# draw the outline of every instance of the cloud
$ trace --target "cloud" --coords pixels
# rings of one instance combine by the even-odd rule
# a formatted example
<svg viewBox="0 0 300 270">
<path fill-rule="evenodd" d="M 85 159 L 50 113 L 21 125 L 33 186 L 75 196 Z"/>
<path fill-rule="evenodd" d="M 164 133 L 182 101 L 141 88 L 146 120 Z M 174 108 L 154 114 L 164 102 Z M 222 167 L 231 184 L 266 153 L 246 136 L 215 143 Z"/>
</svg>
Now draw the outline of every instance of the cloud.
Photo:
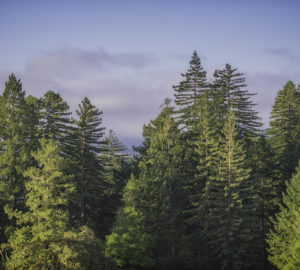
<svg viewBox="0 0 300 270">
<path fill-rule="evenodd" d="M 58 78 L 63 77 L 68 77 L 79 76 L 88 72 L 103 72 L 117 66 L 119 68 L 130 68 L 134 69 L 147 67 L 157 62 L 157 60 L 152 53 L 109 53 L 103 49 L 93 50 L 84 50 L 72 47 L 64 47 L 51 51 L 42 53 L 31 58 L 27 61 L 25 69 L 29 72 L 33 72 L 40 77 L 44 77 L 54 72 L 58 75 Z"/>
<path fill-rule="evenodd" d="M 185 71 L 188 59 L 182 58 L 182 62 L 174 56 L 167 55 L 163 57 L 146 52 L 134 53 L 124 52 L 112 53 L 102 49 L 96 50 L 84 50 L 71 47 L 58 49 L 40 53 L 29 58 L 24 66 L 15 71 L 16 76 L 22 80 L 23 86 L 27 93 L 38 97 L 42 96 L 47 90 L 52 90 L 60 93 L 63 98 L 70 106 L 74 113 L 80 101 L 86 96 L 103 112 L 103 124 L 108 130 L 113 129 L 121 140 L 129 146 L 133 143 L 137 145 L 142 141 L 142 130 L 143 124 L 156 117 L 165 97 L 173 97 L 172 85 L 176 85 L 181 79 L 180 73 Z M 284 85 L 287 80 L 300 80 L 295 76 L 287 76 L 289 71 L 275 73 L 265 72 L 245 73 L 246 81 L 249 91 L 258 93 L 253 98 L 258 105 L 256 109 L 260 112 L 263 122 L 267 125 L 271 108 L 278 90 Z M 0 66 L 0 87 L 4 88 L 4 84 L 11 72 Z M 177 62 L 174 66 L 172 61 Z"/>
<path fill-rule="evenodd" d="M 28 59 L 23 67 L 15 72 L 16 76 L 22 80 L 23 86 L 27 93 L 38 97 L 42 96 L 47 90 L 52 90 L 60 93 L 63 98 L 70 106 L 74 113 L 80 101 L 86 96 L 90 99 L 93 104 L 103 111 L 103 125 L 109 129 L 113 129 L 120 139 L 125 138 L 126 142 L 141 142 L 142 126 L 157 115 L 159 111 L 159 106 L 165 97 L 172 95 L 172 90 L 171 85 L 175 82 L 174 74 L 178 75 L 179 71 L 175 73 L 163 67 L 157 57 L 150 53 L 131 53 L 125 52 L 111 53 L 101 49 L 93 51 L 69 47 L 45 52 L 33 56 Z M 7 79 L 10 72 L 4 69 L 0 69 L 0 82 L 2 87 Z"/>
<path fill-rule="evenodd" d="M 286 56 L 290 56 L 293 55 L 293 51 L 284 47 L 279 48 L 275 48 L 276 47 L 272 48 L 267 48 L 263 51 L 266 53 L 272 55 Z"/>
</svg>

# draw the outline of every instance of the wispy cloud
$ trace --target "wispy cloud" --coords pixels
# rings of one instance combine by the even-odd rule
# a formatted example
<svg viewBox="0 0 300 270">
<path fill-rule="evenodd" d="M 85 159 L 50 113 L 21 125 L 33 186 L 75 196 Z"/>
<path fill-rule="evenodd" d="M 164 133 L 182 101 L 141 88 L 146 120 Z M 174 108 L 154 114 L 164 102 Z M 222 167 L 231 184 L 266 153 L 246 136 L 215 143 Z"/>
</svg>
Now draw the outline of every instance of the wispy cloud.
<svg viewBox="0 0 300 270">
<path fill-rule="evenodd" d="M 272 55 L 291 56 L 293 53 L 293 51 L 287 48 L 283 47 L 278 48 L 274 47 L 275 48 L 267 48 L 263 51 L 266 53 Z"/>
<path fill-rule="evenodd" d="M 25 69 L 29 72 L 31 71 L 38 72 L 39 77 L 43 74 L 47 75 L 47 73 L 55 71 L 61 76 L 72 76 L 82 74 L 93 71 L 100 72 L 113 66 L 116 66 L 126 68 L 134 68 L 132 69 L 147 67 L 157 62 L 157 58 L 152 53 L 128 53 L 124 52 L 118 53 L 111 53 L 101 48 L 97 50 L 85 50 L 72 47 L 64 47 L 37 55 L 29 59 L 26 64 Z"/>
<path fill-rule="evenodd" d="M 17 77 L 21 78 L 24 88 L 28 94 L 40 97 L 48 90 L 58 91 L 74 111 L 83 97 L 87 96 L 103 113 L 103 125 L 109 129 L 113 129 L 121 139 L 128 143 L 133 142 L 140 143 L 143 125 L 156 116 L 165 97 L 173 97 L 172 85 L 176 85 L 181 78 L 180 73 L 185 71 L 187 60 L 183 55 L 181 60 L 175 55 L 167 55 L 163 58 L 151 53 L 145 52 L 134 53 L 124 52 L 112 53 L 103 49 L 95 50 L 84 50 L 72 47 L 65 47 L 35 55 L 29 58 L 24 66 L 15 72 Z M 287 80 L 296 78 L 287 76 L 287 72 L 270 73 L 264 72 L 245 73 L 249 91 L 259 93 L 254 98 L 263 119 L 264 123 L 268 123 L 269 114 L 277 92 Z M 0 66 L 0 87 L 4 89 L 4 84 L 11 72 Z M 173 68 L 164 65 L 164 61 L 170 62 L 172 60 L 184 63 Z"/>
<path fill-rule="evenodd" d="M 175 82 L 174 73 L 162 67 L 158 57 L 151 53 L 146 52 L 134 53 L 125 52 L 111 53 L 103 49 L 95 50 L 83 50 L 76 48 L 68 47 L 42 53 L 35 55 L 28 59 L 24 67 L 15 72 L 18 77 L 23 81 L 23 87 L 27 93 L 38 97 L 43 95 L 48 90 L 58 91 L 71 107 L 74 112 L 78 104 L 86 95 L 103 113 L 103 124 L 109 129 L 113 129 L 122 140 L 123 136 L 128 141 L 134 141 L 139 142 L 141 138 L 143 124 L 148 122 L 151 118 L 155 117 L 159 110 L 159 106 L 165 97 L 172 95 L 172 90 L 171 85 Z M 7 79 L 10 72 L 4 69 L 0 70 L 0 83 L 3 88 L 4 83 Z"/>
</svg>

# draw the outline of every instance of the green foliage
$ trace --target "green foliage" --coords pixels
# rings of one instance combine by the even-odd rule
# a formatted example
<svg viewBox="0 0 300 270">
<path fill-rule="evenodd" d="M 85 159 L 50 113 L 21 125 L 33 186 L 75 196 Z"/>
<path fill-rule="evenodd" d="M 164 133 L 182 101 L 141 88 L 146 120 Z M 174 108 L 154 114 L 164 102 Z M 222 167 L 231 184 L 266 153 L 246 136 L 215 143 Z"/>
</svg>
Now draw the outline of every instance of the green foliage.
<svg viewBox="0 0 300 270">
<path fill-rule="evenodd" d="M 7 237 L 4 234 L 5 227 L 8 234 L 11 227 L 15 225 L 14 220 L 8 221 L 3 210 L 6 204 L 5 212 L 8 214 L 17 209 L 22 210 L 25 208 L 24 202 L 25 194 L 25 188 L 24 184 L 25 178 L 22 173 L 33 163 L 32 159 L 29 152 L 35 150 L 37 146 L 35 138 L 36 130 L 37 118 L 30 99 L 25 99 L 25 93 L 22 89 L 22 84 L 12 73 L 5 85 L 4 95 L 0 97 L 0 195 L 1 217 L 0 228 L 1 226 L 0 237 L 1 241 Z"/>
<path fill-rule="evenodd" d="M 269 246 L 269 260 L 280 269 L 299 269 L 300 251 L 299 241 L 300 212 L 299 199 L 300 165 L 296 174 L 287 185 L 287 191 L 279 209 L 280 195 L 285 189 L 284 181 L 293 175 L 300 153 L 300 108 L 299 89 L 290 80 L 278 93 L 272 111 L 270 127 L 266 137 L 257 135 L 261 124 L 246 86 L 244 75 L 227 64 L 223 70 L 215 70 L 213 84 L 208 82 L 198 55 L 194 51 L 187 73 L 183 74 L 183 81 L 174 87 L 176 108 L 172 107 L 170 99 L 166 99 L 160 114 L 143 129 L 144 143 L 135 149 L 136 155 L 132 158 L 125 153 L 126 149 L 111 130 L 106 138 L 102 124 L 102 113 L 86 97 L 82 100 L 76 113 L 77 119 L 70 119 L 69 107 L 59 94 L 49 91 L 40 99 L 30 96 L 26 97 L 21 82 L 11 75 L 0 98 L 0 243 L 1 269 L 126 269 L 170 270 L 189 269 L 265 269 L 272 266 L 267 264 L 266 235 Z M 105 248 L 100 239 L 106 239 Z"/>
<path fill-rule="evenodd" d="M 132 192 L 124 197 L 124 209 L 120 211 L 117 220 L 117 224 L 124 220 L 123 225 L 127 223 L 127 219 L 132 218 L 141 219 L 138 223 L 138 228 L 126 228 L 122 227 L 118 234 L 114 234 L 119 227 L 114 227 L 112 235 L 107 240 L 111 242 L 123 239 L 120 234 L 124 237 L 132 237 L 131 232 L 136 230 L 143 236 L 140 241 L 147 239 L 147 245 L 143 242 L 139 243 L 140 248 L 143 250 L 147 247 L 149 254 L 155 256 L 156 260 L 155 269 L 171 269 L 178 263 L 177 268 L 184 264 L 180 260 L 183 248 L 180 241 L 183 225 L 180 219 L 181 209 L 180 200 L 181 192 L 181 181 L 179 173 L 179 158 L 177 155 L 181 145 L 177 144 L 179 136 L 177 126 L 172 117 L 173 109 L 167 102 L 159 116 L 148 125 L 144 127 L 144 134 L 147 148 L 145 148 L 138 164 L 139 170 L 139 174 L 136 180 L 130 180 L 127 185 L 125 190 L 130 189 Z M 127 259 L 127 261 L 134 261 L 138 255 L 130 250 L 131 246 L 124 247 L 126 256 L 134 256 Z M 151 238 L 151 243 L 148 242 Z M 135 224 L 133 220 L 131 223 Z"/>
<path fill-rule="evenodd" d="M 249 255 L 255 253 L 258 258 L 252 258 L 252 261 L 261 261 L 261 267 L 265 269 L 268 263 L 267 258 L 266 243 L 265 239 L 267 233 L 272 227 L 270 219 L 278 210 L 278 204 L 280 200 L 280 184 L 279 177 L 280 173 L 278 168 L 276 165 L 276 157 L 273 152 L 268 140 L 266 140 L 265 136 L 261 135 L 252 142 L 254 142 L 252 146 L 248 151 L 250 158 L 247 162 L 252 169 L 251 178 L 256 180 L 252 184 L 256 191 L 255 198 L 257 206 L 257 212 L 259 219 L 255 225 L 256 228 L 259 232 L 260 236 L 254 239 L 251 243 L 252 245 L 251 252 L 248 252 Z M 260 250 L 261 250 L 260 254 L 256 254 Z"/>
<path fill-rule="evenodd" d="M 143 231 L 143 216 L 141 212 L 137 211 L 133 199 L 137 190 L 137 185 L 136 180 L 132 177 L 127 184 L 124 192 L 124 196 L 123 200 L 125 205 L 118 213 L 117 220 L 113 228 L 113 232 L 106 237 L 106 242 L 105 255 L 113 259 L 117 264 L 117 265 L 126 269 L 134 269 L 139 266 L 152 266 L 155 262 L 151 255 L 152 240 L 151 236 Z"/>
<path fill-rule="evenodd" d="M 197 155 L 197 171 L 194 177 L 192 177 L 185 179 L 184 189 L 187 191 L 188 197 L 188 203 L 184 210 L 185 216 L 185 220 L 188 226 L 186 234 L 188 236 L 188 240 L 191 252 L 194 253 L 195 258 L 199 257 L 207 259 L 202 259 L 197 264 L 202 266 L 207 263 L 209 255 L 209 248 L 207 236 L 208 224 L 208 214 L 211 197 L 210 196 L 210 191 L 211 181 L 215 181 L 218 165 L 219 134 L 216 131 L 214 124 L 215 124 L 215 119 L 209 99 L 207 94 L 204 94 L 198 107 L 199 120 L 196 127 L 197 133 L 197 139 L 195 142 L 195 152 Z"/>
<path fill-rule="evenodd" d="M 293 82 L 289 81 L 284 85 L 283 89 L 278 91 L 273 107 L 270 118 L 270 129 L 268 129 L 269 141 L 275 155 L 278 161 L 277 165 L 279 168 L 282 175 L 281 191 L 285 191 L 284 182 L 285 180 L 290 178 L 295 171 L 300 154 L 300 127 L 299 129 L 300 117 L 299 111 L 300 105 L 300 95 L 299 90 L 297 90 Z"/>
<path fill-rule="evenodd" d="M 71 112 L 69 112 L 69 107 L 66 102 L 63 101 L 59 94 L 52 91 L 47 91 L 44 95 L 40 100 L 39 120 L 40 136 L 47 138 L 52 138 L 58 141 L 60 145 L 65 147 L 65 144 L 73 144 L 70 142 L 71 122 L 70 118 Z M 64 150 L 67 151 L 67 149 Z"/>
<path fill-rule="evenodd" d="M 208 84 L 206 76 L 206 72 L 201 65 L 200 59 L 196 51 L 194 51 L 187 73 L 181 74 L 184 79 L 179 85 L 173 86 L 175 93 L 175 104 L 179 107 L 177 112 L 180 124 L 183 124 L 183 126 L 189 128 L 192 126 L 194 126 L 197 118 L 197 112 L 196 108 L 199 97 L 208 89 Z"/>
<path fill-rule="evenodd" d="M 239 128 L 242 134 L 249 136 L 253 136 L 258 130 L 261 125 L 258 117 L 258 113 L 252 108 L 256 105 L 250 99 L 254 94 L 249 93 L 246 89 L 245 78 L 243 77 L 243 73 L 239 73 L 237 69 L 233 69 L 228 63 L 223 70 L 216 70 L 214 74 L 214 81 L 213 85 L 214 93 L 216 101 L 215 108 L 217 112 L 219 120 L 223 119 L 223 123 L 230 108 L 233 110 L 236 124 Z"/>
<path fill-rule="evenodd" d="M 228 120 L 225 124 L 223 131 L 224 137 L 220 140 L 219 157 L 220 157 L 219 170 L 216 178 L 210 181 L 209 194 L 209 213 L 207 221 L 207 232 L 210 243 L 213 248 L 213 252 L 217 257 L 222 265 L 222 269 L 241 269 L 244 263 L 243 258 L 246 252 L 245 247 L 249 241 L 252 241 L 251 232 L 246 226 L 245 218 L 247 217 L 243 206 L 245 197 L 247 193 L 251 193 L 251 189 L 243 182 L 248 181 L 250 174 L 250 169 L 245 166 L 245 153 L 242 142 L 238 138 L 238 130 L 235 125 L 234 118 L 234 113 L 230 109 Z"/>
<path fill-rule="evenodd" d="M 268 250 L 270 254 L 269 259 L 271 263 L 281 270 L 292 270 L 300 268 L 300 165 L 299 165 L 296 173 L 288 183 L 287 181 L 287 188 L 286 192 L 283 196 L 283 203 L 280 208 L 280 212 L 276 215 L 276 219 L 273 220 L 274 228 L 268 235 L 267 243 L 270 245 Z"/>
<path fill-rule="evenodd" d="M 101 154 L 105 165 L 104 169 L 103 188 L 101 189 L 105 190 L 102 196 L 101 204 L 102 208 L 102 228 L 99 228 L 103 236 L 111 232 L 112 226 L 115 221 L 116 216 L 118 209 L 121 205 L 123 189 L 127 182 L 130 176 L 131 168 L 131 160 L 128 154 L 125 153 L 126 147 L 119 141 L 114 132 L 110 130 L 108 135 L 105 139 L 105 143 L 107 147 L 106 152 Z"/>
<path fill-rule="evenodd" d="M 103 159 L 100 157 L 100 153 L 105 151 L 105 143 L 102 138 L 104 134 L 104 128 L 101 126 L 102 120 L 101 116 L 102 112 L 100 111 L 85 97 L 79 105 L 79 109 L 76 111 L 78 119 L 74 121 L 75 125 L 73 134 L 74 142 L 71 149 L 73 166 L 72 170 L 75 176 L 76 193 L 73 199 L 73 204 L 71 210 L 73 223 L 77 225 L 87 225 L 93 229 L 98 237 L 102 233 L 97 229 L 98 223 L 101 225 L 102 217 L 101 201 L 104 191 L 103 173 L 104 169 Z"/>
<path fill-rule="evenodd" d="M 55 141 L 42 139 L 41 142 L 41 149 L 32 155 L 38 163 L 40 167 L 32 167 L 25 172 L 25 175 L 31 179 L 26 182 L 27 195 L 26 202 L 29 211 L 23 213 L 17 210 L 13 214 L 16 218 L 19 226 L 10 237 L 8 244 L 11 249 L 11 254 L 6 264 L 6 269 L 101 269 L 97 265 L 98 262 L 91 256 L 96 253 L 99 258 L 101 255 L 101 251 L 100 244 L 94 236 L 92 231 L 86 227 L 82 227 L 80 232 L 77 232 L 70 227 L 67 209 L 68 201 L 70 194 L 75 191 L 75 187 L 71 183 L 72 175 L 64 175 L 63 171 L 66 164 L 65 160 L 59 156 L 59 149 Z"/>
</svg>

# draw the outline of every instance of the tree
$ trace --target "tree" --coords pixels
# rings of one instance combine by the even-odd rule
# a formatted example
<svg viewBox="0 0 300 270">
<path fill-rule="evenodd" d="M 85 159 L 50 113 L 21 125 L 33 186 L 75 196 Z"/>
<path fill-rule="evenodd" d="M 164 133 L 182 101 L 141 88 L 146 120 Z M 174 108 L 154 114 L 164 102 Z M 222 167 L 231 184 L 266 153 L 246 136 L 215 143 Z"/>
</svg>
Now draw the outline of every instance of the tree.
<svg viewBox="0 0 300 270">
<path fill-rule="evenodd" d="M 125 153 L 126 147 L 119 141 L 114 132 L 110 130 L 108 135 L 105 139 L 105 143 L 107 148 L 105 153 L 102 153 L 104 164 L 103 189 L 104 187 L 106 192 L 102 194 L 101 207 L 102 205 L 102 227 L 98 230 L 102 232 L 102 236 L 106 235 L 111 232 L 112 226 L 115 220 L 118 210 L 122 203 L 122 196 L 123 190 L 130 176 L 131 170 L 131 160 L 129 155 Z"/>
<path fill-rule="evenodd" d="M 244 266 L 243 258 L 245 255 L 247 242 L 252 240 L 251 232 L 245 219 L 246 215 L 250 215 L 244 207 L 244 201 L 247 192 L 252 192 L 245 183 L 249 178 L 251 170 L 246 167 L 245 160 L 246 155 L 243 148 L 243 144 L 238 138 L 238 130 L 235 125 L 234 118 L 234 113 L 230 109 L 227 121 L 223 130 L 224 137 L 221 139 L 219 151 L 220 156 L 219 169 L 216 179 L 210 180 L 209 195 L 209 211 L 207 221 L 207 233 L 210 243 L 213 248 L 213 252 L 221 264 L 223 269 L 240 269 Z"/>
<path fill-rule="evenodd" d="M 233 69 L 230 64 L 226 64 L 224 70 L 216 70 L 214 74 L 214 80 L 213 84 L 215 99 L 216 101 L 215 108 L 217 111 L 219 120 L 224 123 L 227 114 L 230 108 L 233 110 L 236 124 L 239 128 L 241 134 L 248 136 L 252 136 L 256 134 L 261 124 L 257 115 L 259 113 L 254 110 L 255 105 L 250 99 L 254 94 L 249 93 L 246 89 L 245 78 L 243 77 L 243 73 L 239 73 L 237 69 Z"/>
<path fill-rule="evenodd" d="M 219 135 L 215 127 L 215 116 L 213 112 L 212 102 L 206 93 L 205 93 L 199 103 L 198 108 L 199 120 L 196 127 L 198 135 L 195 144 L 195 152 L 197 155 L 196 165 L 197 163 L 197 171 L 194 178 L 185 178 L 184 189 L 188 191 L 188 204 L 184 211 L 185 215 L 185 221 L 189 227 L 187 231 L 188 240 L 190 248 L 194 255 L 194 259 L 198 260 L 193 264 L 198 264 L 200 268 L 204 268 L 208 265 L 209 250 L 209 246 L 207 237 L 208 225 L 207 221 L 210 201 L 210 190 L 211 182 L 216 179 L 218 165 Z"/>
<path fill-rule="evenodd" d="M 24 202 L 25 198 L 25 188 L 24 184 L 25 180 L 23 173 L 30 165 L 31 167 L 33 161 L 30 154 L 37 146 L 34 141 L 36 134 L 36 130 L 37 118 L 30 98 L 25 99 L 25 91 L 23 91 L 21 81 L 17 79 L 12 73 L 5 85 L 5 89 L 0 99 L 0 195 L 0 200 L 1 210 L 6 204 L 6 215 L 17 209 L 24 210 L 25 206 Z M 9 221 L 2 211 L 1 216 L 1 229 L 0 237 L 4 240 L 9 234 L 11 227 L 15 225 L 14 220 Z M 4 228 L 6 232 L 4 237 Z"/>
<path fill-rule="evenodd" d="M 12 213 L 17 219 L 19 227 L 15 231 L 10 237 L 8 243 L 10 248 L 12 249 L 11 254 L 6 264 L 6 269 L 100 269 L 97 260 L 101 255 L 101 249 L 91 230 L 86 227 L 82 227 L 80 232 L 76 232 L 73 228 L 70 227 L 67 207 L 70 194 L 76 190 L 71 181 L 73 176 L 64 174 L 64 170 L 66 163 L 64 159 L 59 156 L 59 146 L 52 140 L 41 139 L 41 149 L 32 155 L 38 163 L 40 167 L 32 167 L 24 173 L 30 179 L 26 184 L 26 188 L 28 192 L 26 199 L 26 205 L 30 211 L 26 212 L 16 211 Z M 80 248 L 89 246 L 88 253 Z M 96 259 L 91 256 L 98 252 Z M 95 250 L 96 252 L 91 252 L 91 245 Z"/>
<path fill-rule="evenodd" d="M 196 108 L 198 100 L 201 96 L 208 88 L 208 84 L 206 76 L 206 72 L 201 65 L 200 59 L 196 51 L 194 51 L 187 73 L 181 74 L 184 80 L 180 82 L 178 86 L 173 86 L 175 99 L 174 101 L 178 108 L 177 115 L 178 113 L 179 123 L 182 124 L 189 129 L 194 126 L 197 118 L 197 112 Z"/>
<path fill-rule="evenodd" d="M 131 260 L 138 260 L 136 253 L 131 250 L 140 247 L 139 252 L 148 250 L 149 254 L 143 254 L 151 257 L 156 260 L 152 262 L 154 269 L 175 269 L 184 267 L 185 263 L 184 258 L 184 248 L 181 240 L 184 230 L 183 220 L 180 218 L 181 214 L 183 196 L 181 187 L 182 183 L 180 172 L 180 144 L 178 143 L 179 135 L 177 125 L 172 116 L 173 112 L 173 108 L 169 106 L 171 100 L 167 99 L 161 112 L 156 119 L 150 121 L 149 125 L 144 126 L 145 147 L 139 160 L 138 167 L 138 172 L 134 182 L 135 187 L 127 198 L 131 200 L 130 209 L 126 200 L 124 203 L 124 208 L 119 214 L 117 218 L 117 227 L 114 227 L 113 232 L 109 239 L 111 246 L 113 242 L 116 246 L 122 240 L 124 245 L 123 237 L 133 237 L 132 231 L 145 239 L 136 239 L 137 245 L 132 244 L 127 247 L 122 246 L 122 254 L 128 254 L 127 262 Z M 132 226 L 127 226 L 128 219 L 134 219 L 131 221 Z M 128 186 L 133 185 L 132 180 L 129 180 Z M 149 238 L 150 242 L 139 242 Z M 125 225 L 120 226 L 121 219 Z M 130 244 L 133 239 L 129 238 Z"/>
<path fill-rule="evenodd" d="M 185 180 L 185 189 L 187 193 L 191 192 L 190 199 L 195 200 L 195 198 L 191 198 L 200 190 L 194 191 L 191 189 L 194 184 L 199 182 L 195 177 L 198 173 L 197 167 L 198 165 L 199 157 L 195 150 L 196 149 L 195 144 L 199 138 L 199 123 L 203 120 L 198 117 L 203 117 L 199 113 L 199 108 L 201 108 L 204 94 L 209 100 L 209 88 L 210 86 L 207 80 L 206 72 L 203 68 L 199 57 L 196 51 L 194 51 L 189 66 L 188 70 L 185 74 L 181 74 L 184 79 L 177 86 L 173 86 L 175 99 L 176 109 L 173 113 L 181 131 L 180 136 L 180 141 L 185 147 L 182 148 L 182 155 L 183 153 L 182 161 L 185 165 L 181 167 L 182 169 L 181 174 Z M 185 217 L 189 224 L 188 227 L 190 226 L 189 231 L 197 222 L 196 220 L 192 221 L 193 214 L 191 212 L 196 210 L 196 207 L 187 202 L 184 213 Z"/>
<path fill-rule="evenodd" d="M 284 85 L 283 89 L 278 91 L 272 110 L 271 115 L 270 128 L 268 129 L 269 141 L 271 146 L 278 161 L 277 165 L 280 169 L 281 174 L 281 179 L 290 179 L 295 170 L 300 154 L 300 142 L 299 144 L 300 132 L 299 126 L 300 120 L 300 116 L 299 112 L 300 104 L 300 92 L 296 88 L 293 82 L 289 81 Z M 281 191 L 285 191 L 285 185 L 283 180 L 281 183 Z"/>
<path fill-rule="evenodd" d="M 287 187 L 286 192 L 283 196 L 283 203 L 280 207 L 280 211 L 273 220 L 274 228 L 268 235 L 267 241 L 269 245 L 269 250 L 268 248 L 270 262 L 276 266 L 279 270 L 287 270 L 298 269 L 300 266 L 300 165 L 299 165 L 295 174 L 290 181 L 286 183 Z"/>
<path fill-rule="evenodd" d="M 71 112 L 69 112 L 69 107 L 66 102 L 65 103 L 59 94 L 52 91 L 48 91 L 43 96 L 40 101 L 40 121 L 39 126 L 41 134 L 41 137 L 49 138 L 53 138 L 59 142 L 60 146 L 64 147 L 66 152 L 66 144 L 72 144 L 70 135 L 71 127 L 71 120 L 70 118 Z"/>
<path fill-rule="evenodd" d="M 278 204 L 280 200 L 279 196 L 280 192 L 279 178 L 280 172 L 276 164 L 276 158 L 268 141 L 264 135 L 262 135 L 255 139 L 253 146 L 249 149 L 253 152 L 250 153 L 251 159 L 247 162 L 252 169 L 251 178 L 256 180 L 252 184 L 257 191 L 256 200 L 258 206 L 259 224 L 260 237 L 251 243 L 256 244 L 249 253 L 254 251 L 261 250 L 261 254 L 260 258 L 253 258 L 253 261 L 261 261 L 261 269 L 266 269 L 268 264 L 267 257 L 267 253 L 266 249 L 267 247 L 265 239 L 267 234 L 272 226 L 271 219 L 278 210 Z"/>
<path fill-rule="evenodd" d="M 184 268 L 191 262 L 187 260 L 188 250 L 185 235 L 186 225 L 182 215 L 184 206 L 186 203 L 186 193 L 183 189 L 183 167 L 185 164 L 183 150 L 184 145 L 181 140 L 180 132 L 178 126 L 173 117 L 174 113 L 174 109 L 170 104 L 170 99 L 166 99 L 161 112 L 150 124 L 144 127 L 144 135 L 145 139 L 149 144 L 139 163 L 140 172 L 138 179 L 137 207 L 145 215 L 145 228 L 146 232 L 150 233 L 154 241 L 154 252 L 157 262 L 156 269 L 173 269 Z"/>
<path fill-rule="evenodd" d="M 136 209 L 134 198 L 137 191 L 137 185 L 136 180 L 133 176 L 127 184 L 124 191 L 123 199 L 124 207 L 120 209 L 117 216 L 117 220 L 114 226 L 111 234 L 106 237 L 106 242 L 105 255 L 110 258 L 114 259 L 118 266 L 127 269 L 134 269 L 139 266 L 146 267 L 154 265 L 155 261 L 151 254 L 151 250 L 153 243 L 152 237 L 143 230 L 144 219 L 143 214 Z"/>
<path fill-rule="evenodd" d="M 79 110 L 76 111 L 79 120 L 75 120 L 74 142 L 72 150 L 73 156 L 73 163 L 77 190 L 74 209 L 78 213 L 74 213 L 75 217 L 75 223 L 80 224 L 81 226 L 89 224 L 95 231 L 96 234 L 101 233 L 96 230 L 97 223 L 101 223 L 101 198 L 104 191 L 103 188 L 103 170 L 104 166 L 103 161 L 100 157 L 99 154 L 104 151 L 104 142 L 102 138 L 104 134 L 104 127 L 101 127 L 102 120 L 101 117 L 102 112 L 98 110 L 95 106 L 90 103 L 89 99 L 85 97 L 79 105 Z"/>
</svg>

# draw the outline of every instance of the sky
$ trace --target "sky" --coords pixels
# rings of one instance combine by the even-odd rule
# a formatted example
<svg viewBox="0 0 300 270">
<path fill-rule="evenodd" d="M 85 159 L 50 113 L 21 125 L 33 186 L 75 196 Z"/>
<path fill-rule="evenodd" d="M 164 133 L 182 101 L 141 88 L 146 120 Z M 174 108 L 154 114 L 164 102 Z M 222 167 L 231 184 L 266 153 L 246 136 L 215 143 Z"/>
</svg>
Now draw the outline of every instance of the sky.
<svg viewBox="0 0 300 270">
<path fill-rule="evenodd" d="M 172 86 L 178 84 L 182 78 L 181 73 L 186 73 L 193 50 L 197 51 L 210 81 L 215 69 L 222 69 L 227 62 L 245 75 L 248 90 L 252 93 L 257 93 L 254 99 L 263 122 L 268 127 L 269 115 L 277 92 L 289 80 L 300 84 L 300 15 L 300 1 L 286 0 L 197 0 L 112 0 L 108 1 L 76 0 L 35 0 L 18 1 L 0 0 L 0 93 L 2 93 L 9 74 L 14 73 L 22 82 L 27 95 L 42 96 L 48 90 L 58 91 L 74 113 L 82 98 L 86 96 L 102 111 L 103 125 L 107 130 L 112 129 L 120 140 L 129 147 L 140 144 L 142 140 L 142 127 L 158 115 L 161 105 L 166 97 L 174 98 Z"/>
</svg>

